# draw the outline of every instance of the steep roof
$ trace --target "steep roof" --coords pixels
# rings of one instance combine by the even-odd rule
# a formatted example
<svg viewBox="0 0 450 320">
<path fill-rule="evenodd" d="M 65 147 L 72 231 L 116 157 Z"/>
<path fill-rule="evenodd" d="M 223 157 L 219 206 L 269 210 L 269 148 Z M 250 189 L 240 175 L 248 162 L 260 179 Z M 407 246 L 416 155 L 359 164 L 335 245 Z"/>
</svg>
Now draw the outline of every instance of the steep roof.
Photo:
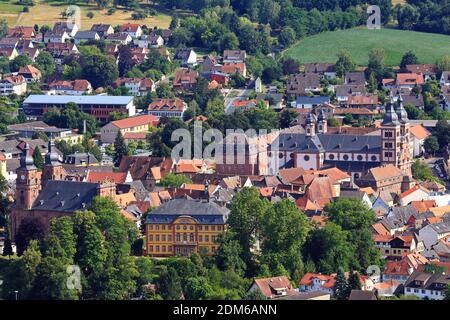
<svg viewBox="0 0 450 320">
<path fill-rule="evenodd" d="M 228 217 L 229 210 L 223 207 L 218 206 L 215 202 L 205 202 L 187 199 L 173 199 L 163 204 L 159 207 L 151 212 L 147 217 L 145 223 L 169 223 L 180 216 L 189 216 L 204 224 L 225 224 Z"/>
<path fill-rule="evenodd" d="M 431 134 L 426 128 L 421 125 L 415 125 L 410 128 L 410 133 L 416 138 L 420 140 L 424 139 L 431 135 Z"/>
<path fill-rule="evenodd" d="M 94 183 L 98 183 L 102 182 L 106 180 L 114 182 L 117 184 L 120 184 L 125 182 L 127 176 L 127 172 L 97 172 L 89 171 L 86 180 L 88 182 Z"/>
<path fill-rule="evenodd" d="M 255 279 L 254 282 L 261 292 L 266 298 L 275 298 L 277 290 L 286 290 L 287 295 L 293 295 L 297 293 L 290 283 L 289 279 L 285 276 L 281 276 L 279 277 L 265 278 L 259 279 Z"/>
<path fill-rule="evenodd" d="M 33 204 L 32 210 L 72 212 L 79 210 L 85 210 L 92 201 L 94 197 L 98 195 L 97 189 L 99 185 L 94 183 L 67 181 L 49 180 Z"/>
</svg>

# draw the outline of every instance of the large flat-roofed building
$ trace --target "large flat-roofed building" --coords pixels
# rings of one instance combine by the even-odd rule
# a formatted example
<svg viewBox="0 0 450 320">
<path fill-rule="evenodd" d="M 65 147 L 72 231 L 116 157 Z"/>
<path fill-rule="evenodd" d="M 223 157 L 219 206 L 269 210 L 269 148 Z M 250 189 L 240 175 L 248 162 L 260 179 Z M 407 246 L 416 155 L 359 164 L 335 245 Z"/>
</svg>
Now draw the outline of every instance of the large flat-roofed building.
<svg viewBox="0 0 450 320">
<path fill-rule="evenodd" d="M 23 103 L 23 110 L 27 117 L 31 119 L 38 119 L 42 118 L 43 114 L 52 108 L 56 108 L 61 109 L 66 107 L 68 103 L 75 103 L 79 109 L 79 110 L 92 115 L 100 122 L 108 122 L 110 119 L 110 113 L 115 111 L 125 113 L 129 116 L 134 116 L 136 112 L 134 103 L 133 96 L 106 96 L 102 95 L 86 96 L 58 95 L 30 95 Z"/>
<path fill-rule="evenodd" d="M 181 199 L 174 199 L 162 205 L 148 214 L 145 222 L 146 226 L 146 254 L 158 257 L 177 256 L 188 256 L 194 252 L 204 252 L 209 255 L 214 253 L 218 248 L 219 244 L 216 241 L 218 237 L 226 228 L 226 223 L 228 216 L 229 210 L 212 202 L 204 202 L 195 200 Z"/>
</svg>

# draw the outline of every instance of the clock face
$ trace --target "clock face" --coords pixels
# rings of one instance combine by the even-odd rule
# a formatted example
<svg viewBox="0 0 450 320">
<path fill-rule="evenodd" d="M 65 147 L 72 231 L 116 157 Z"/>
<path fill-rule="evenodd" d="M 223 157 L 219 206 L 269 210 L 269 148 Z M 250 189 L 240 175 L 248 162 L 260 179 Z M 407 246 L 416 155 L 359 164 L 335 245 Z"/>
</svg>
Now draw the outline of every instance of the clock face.
<svg viewBox="0 0 450 320">
<path fill-rule="evenodd" d="M 21 175 L 21 180 L 24 181 L 25 179 L 25 175 Z"/>
</svg>

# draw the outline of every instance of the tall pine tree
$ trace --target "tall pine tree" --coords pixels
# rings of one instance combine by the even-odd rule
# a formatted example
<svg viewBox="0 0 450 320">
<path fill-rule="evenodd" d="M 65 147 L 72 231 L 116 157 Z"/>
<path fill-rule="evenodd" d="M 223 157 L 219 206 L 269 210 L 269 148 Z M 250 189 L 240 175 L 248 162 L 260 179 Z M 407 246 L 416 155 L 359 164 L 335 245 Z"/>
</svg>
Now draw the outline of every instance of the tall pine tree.
<svg viewBox="0 0 450 320">
<path fill-rule="evenodd" d="M 122 133 L 119 131 L 114 143 L 114 148 L 115 152 L 114 157 L 114 164 L 115 166 L 119 166 L 122 158 L 124 155 L 128 155 L 128 148 L 123 137 Z"/>
<path fill-rule="evenodd" d="M 34 164 L 38 169 L 42 170 L 44 165 L 44 158 L 43 158 L 40 150 L 38 146 L 37 145 L 33 152 L 33 156 Z"/>
<path fill-rule="evenodd" d="M 337 300 L 347 300 L 350 294 L 349 286 L 345 277 L 343 270 L 340 267 L 339 269 L 336 276 L 335 284 L 333 288 L 333 292 L 334 296 Z"/>
</svg>

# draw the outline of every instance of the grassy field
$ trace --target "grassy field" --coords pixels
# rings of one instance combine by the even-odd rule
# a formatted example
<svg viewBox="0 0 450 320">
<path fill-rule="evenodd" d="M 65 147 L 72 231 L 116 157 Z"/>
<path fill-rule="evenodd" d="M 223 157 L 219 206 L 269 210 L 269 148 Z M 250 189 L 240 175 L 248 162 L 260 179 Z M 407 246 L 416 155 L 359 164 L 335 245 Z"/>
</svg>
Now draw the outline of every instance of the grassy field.
<svg viewBox="0 0 450 320">
<path fill-rule="evenodd" d="M 403 55 L 406 51 L 411 50 L 417 55 L 421 63 L 434 63 L 438 58 L 450 54 L 450 36 L 444 35 L 389 29 L 370 30 L 366 28 L 355 28 L 353 29 L 327 32 L 306 38 L 293 47 L 285 51 L 284 55 L 298 59 L 301 63 L 318 62 L 335 62 L 337 53 L 343 48 L 349 51 L 358 65 L 367 65 L 368 54 L 372 48 L 383 48 L 386 53 L 386 65 L 398 65 Z"/>
<path fill-rule="evenodd" d="M 14 4 L 17 0 L 10 0 L 6 1 L 0 1 L 0 18 L 6 19 L 10 26 L 17 25 L 24 25 L 31 26 L 35 24 L 41 25 L 46 24 L 52 26 L 55 21 L 64 21 L 61 17 L 61 12 L 65 11 L 68 5 L 57 1 L 51 2 L 40 0 L 35 1 L 36 5 L 30 7 L 29 13 L 22 13 L 23 6 Z M 160 14 L 141 20 L 131 20 L 132 11 L 126 11 L 122 9 L 118 9 L 113 15 L 107 15 L 107 9 L 100 9 L 93 4 L 79 3 L 78 5 L 81 10 L 81 30 L 89 29 L 94 23 L 108 23 L 113 25 L 122 24 L 128 22 L 133 22 L 152 27 L 156 26 L 160 28 L 167 28 L 171 22 L 171 17 L 165 14 Z M 87 12 L 93 12 L 94 16 L 91 20 L 86 16 Z"/>
</svg>

